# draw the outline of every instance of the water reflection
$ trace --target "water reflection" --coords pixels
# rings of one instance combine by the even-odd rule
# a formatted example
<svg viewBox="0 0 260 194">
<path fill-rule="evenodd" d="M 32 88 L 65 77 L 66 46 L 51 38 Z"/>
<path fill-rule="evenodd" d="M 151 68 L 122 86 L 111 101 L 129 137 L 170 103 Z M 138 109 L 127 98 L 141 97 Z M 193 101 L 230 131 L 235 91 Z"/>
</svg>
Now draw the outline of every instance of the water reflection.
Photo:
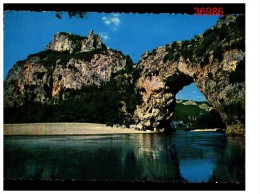
<svg viewBox="0 0 260 194">
<path fill-rule="evenodd" d="M 155 180 L 169 180 L 180 181 L 184 179 L 180 176 L 178 159 L 175 147 L 171 145 L 172 135 L 168 136 L 164 134 L 144 134 L 139 139 L 138 143 L 138 147 L 137 162 L 141 165 L 142 171 L 141 179 L 150 181 Z"/>
<path fill-rule="evenodd" d="M 220 149 L 217 156 L 218 162 L 216 166 L 213 173 L 212 180 L 212 181 L 216 181 L 225 182 L 228 180 L 228 182 L 234 182 L 242 180 L 246 179 L 245 178 L 245 138 L 241 137 L 227 137 L 227 141 L 225 149 Z"/>
<path fill-rule="evenodd" d="M 120 135 L 80 136 L 27 137 L 4 137 L 4 178 L 10 178 L 33 179 L 37 178 L 46 179 L 57 179 L 98 180 L 133 180 L 156 181 L 179 181 L 196 182 L 221 181 L 225 182 L 244 181 L 245 175 L 245 153 L 244 138 L 227 138 L 224 134 L 212 133 L 177 132 L 170 134 L 142 134 Z"/>
<path fill-rule="evenodd" d="M 189 182 L 209 182 L 213 173 L 215 162 L 211 160 L 203 159 L 187 159 L 183 160 L 180 160 L 180 172 L 183 178 Z"/>
<path fill-rule="evenodd" d="M 189 132 L 180 132 L 176 135 L 175 142 L 176 148 L 178 151 L 180 170 L 181 175 L 186 181 L 191 182 L 210 182 L 215 168 L 218 162 L 217 158 L 219 150 L 225 149 L 227 141 L 226 136 L 222 134 L 218 133 L 202 132 L 203 133 Z"/>
</svg>

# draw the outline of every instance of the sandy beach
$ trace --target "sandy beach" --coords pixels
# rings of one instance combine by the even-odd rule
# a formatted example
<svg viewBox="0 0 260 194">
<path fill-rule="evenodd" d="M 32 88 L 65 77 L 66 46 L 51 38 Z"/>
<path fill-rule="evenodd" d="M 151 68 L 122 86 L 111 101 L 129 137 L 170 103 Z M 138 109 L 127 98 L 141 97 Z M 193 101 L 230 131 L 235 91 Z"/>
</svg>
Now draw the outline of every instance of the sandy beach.
<svg viewBox="0 0 260 194">
<path fill-rule="evenodd" d="M 226 129 L 214 128 L 212 129 L 198 129 L 192 130 L 190 131 L 197 132 L 224 132 L 225 130 Z"/>
<path fill-rule="evenodd" d="M 122 134 L 143 133 L 155 133 L 152 131 L 140 131 L 133 129 L 128 128 L 112 127 L 106 126 L 105 124 L 85 123 L 28 123 L 24 124 L 4 124 L 4 135 L 81 135 L 102 134 Z"/>
</svg>

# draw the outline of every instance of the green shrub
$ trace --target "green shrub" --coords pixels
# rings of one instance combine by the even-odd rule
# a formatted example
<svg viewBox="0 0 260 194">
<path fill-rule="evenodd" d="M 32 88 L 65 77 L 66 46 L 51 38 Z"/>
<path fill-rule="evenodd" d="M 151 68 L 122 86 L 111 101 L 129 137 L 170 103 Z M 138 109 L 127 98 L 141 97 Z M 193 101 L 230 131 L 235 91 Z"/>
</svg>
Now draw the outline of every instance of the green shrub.
<svg viewBox="0 0 260 194">
<path fill-rule="evenodd" d="M 130 59 L 128 59 L 128 64 L 116 77 L 112 77 L 110 81 L 102 83 L 99 87 L 95 85 L 82 87 L 80 90 L 68 89 L 60 92 L 60 96 L 59 103 L 55 105 L 51 104 L 47 104 L 41 105 L 28 100 L 28 102 L 23 106 L 12 108 L 4 108 L 5 115 L 4 122 L 7 123 L 21 123 L 25 122 L 29 123 L 34 122 L 79 122 L 102 123 L 110 125 L 117 124 L 124 124 L 127 126 L 133 122 L 131 118 L 127 116 L 122 111 L 123 101 L 126 105 L 126 109 L 129 114 L 133 114 L 136 106 L 140 101 L 141 98 L 135 88 L 136 80 L 139 78 L 140 70 L 134 67 Z M 51 100 L 51 89 L 48 85 L 44 85 L 44 91 L 49 94 L 47 95 Z M 132 76 L 131 80 L 124 75 L 127 71 Z M 61 95 L 66 95 L 66 100 L 62 100 Z M 25 88 L 29 90 L 31 88 Z"/>
<path fill-rule="evenodd" d="M 225 128 L 225 125 L 222 120 L 219 114 L 214 110 L 208 112 L 203 109 L 200 109 L 198 106 L 194 105 L 185 105 L 181 103 L 176 103 L 175 107 L 174 108 L 174 121 L 183 121 L 183 124 L 182 124 L 176 127 L 179 129 L 187 129 L 186 125 L 189 124 L 189 129 L 202 128 L 200 129 L 207 128 Z M 197 104 L 203 103 L 207 103 L 205 102 L 197 102 Z"/>
<path fill-rule="evenodd" d="M 225 129 L 226 127 L 221 118 L 218 112 L 214 110 L 213 110 L 209 112 L 208 112 L 200 117 L 198 119 L 195 124 L 196 127 L 199 128 L 223 128 Z"/>
<path fill-rule="evenodd" d="M 88 62 L 90 62 L 94 55 L 99 54 L 105 54 L 106 52 L 102 49 L 95 49 L 90 51 L 84 52 L 74 53 L 69 56 L 72 58 L 78 59 L 80 60 L 84 60 Z"/>
</svg>

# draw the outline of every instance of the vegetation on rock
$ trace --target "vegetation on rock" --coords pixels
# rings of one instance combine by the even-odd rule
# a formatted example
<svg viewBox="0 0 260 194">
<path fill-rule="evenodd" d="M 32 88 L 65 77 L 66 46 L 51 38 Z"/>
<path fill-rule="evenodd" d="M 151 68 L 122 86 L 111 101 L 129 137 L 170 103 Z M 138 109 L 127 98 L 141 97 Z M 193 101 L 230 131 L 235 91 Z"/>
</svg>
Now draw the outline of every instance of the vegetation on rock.
<svg viewBox="0 0 260 194">
<path fill-rule="evenodd" d="M 196 36 L 190 41 L 182 41 L 174 42 L 170 45 L 166 45 L 167 54 L 165 56 L 163 60 L 164 62 L 173 60 L 176 61 L 180 60 L 180 57 L 187 62 L 195 61 L 201 65 L 202 67 L 210 63 L 210 59 L 212 56 L 212 63 L 214 60 L 219 62 L 223 60 L 223 56 L 226 50 L 235 49 L 241 50 L 245 50 L 245 15 L 240 15 L 236 17 L 234 16 L 224 16 L 220 18 L 217 25 L 207 30 L 200 36 Z"/>
<path fill-rule="evenodd" d="M 4 111 L 4 123 L 20 123 L 43 122 L 78 122 L 101 123 L 110 125 L 117 124 L 128 126 L 133 122 L 131 115 L 133 114 L 136 106 L 139 102 L 140 97 L 135 89 L 135 82 L 139 76 L 139 70 L 133 67 L 132 60 L 128 57 L 127 64 L 125 68 L 112 77 L 109 82 L 102 82 L 98 87 L 97 85 L 85 86 L 78 90 L 72 89 L 68 89 L 60 91 L 59 96 L 66 95 L 65 99 L 56 104 L 44 104 L 28 102 L 22 106 L 10 108 L 6 107 Z"/>
<path fill-rule="evenodd" d="M 182 102 L 177 102 L 174 108 L 174 117 L 173 124 L 175 129 L 182 130 L 198 129 L 215 128 L 226 128 L 219 114 L 214 109 L 212 110 L 208 110 L 204 108 L 201 107 L 206 106 L 208 106 L 207 102 L 195 102 L 195 104 L 193 104 L 187 105 Z"/>
</svg>

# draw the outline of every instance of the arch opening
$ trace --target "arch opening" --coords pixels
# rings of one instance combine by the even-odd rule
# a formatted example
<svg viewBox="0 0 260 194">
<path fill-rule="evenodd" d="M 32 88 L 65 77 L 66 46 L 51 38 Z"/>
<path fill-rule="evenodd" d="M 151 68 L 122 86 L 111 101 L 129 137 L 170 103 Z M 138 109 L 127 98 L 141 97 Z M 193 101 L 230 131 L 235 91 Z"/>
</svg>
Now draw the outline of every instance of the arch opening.
<svg viewBox="0 0 260 194">
<path fill-rule="evenodd" d="M 201 93 L 202 100 L 199 102 L 195 101 L 191 101 L 188 99 L 181 100 L 177 98 L 180 91 L 182 91 L 185 86 L 193 85 L 193 87 L 197 87 L 194 82 L 194 79 L 190 76 L 182 72 L 176 71 L 171 75 L 164 79 L 159 76 L 153 76 L 144 78 L 143 80 L 141 79 L 139 83 L 139 87 L 143 102 L 141 105 L 139 105 L 136 112 L 139 120 L 136 122 L 141 124 L 139 129 L 146 130 L 159 130 L 170 131 L 178 129 L 184 129 L 187 130 L 198 128 L 204 129 L 209 128 L 226 128 L 218 112 L 207 102 L 205 97 L 198 88 L 196 92 Z M 189 93 L 190 96 L 194 96 L 191 90 Z M 182 124 L 181 128 L 180 128 L 180 124 Z"/>
<path fill-rule="evenodd" d="M 179 91 L 176 95 L 176 101 L 173 112 L 174 112 L 173 119 L 171 124 L 171 128 L 175 130 L 188 130 L 199 129 L 203 130 L 208 129 L 213 129 L 217 130 L 222 131 L 227 128 L 224 124 L 220 115 L 207 100 L 205 96 L 201 92 L 198 88 L 195 83 L 191 83 L 190 85 L 184 86 L 182 90 Z"/>
</svg>

